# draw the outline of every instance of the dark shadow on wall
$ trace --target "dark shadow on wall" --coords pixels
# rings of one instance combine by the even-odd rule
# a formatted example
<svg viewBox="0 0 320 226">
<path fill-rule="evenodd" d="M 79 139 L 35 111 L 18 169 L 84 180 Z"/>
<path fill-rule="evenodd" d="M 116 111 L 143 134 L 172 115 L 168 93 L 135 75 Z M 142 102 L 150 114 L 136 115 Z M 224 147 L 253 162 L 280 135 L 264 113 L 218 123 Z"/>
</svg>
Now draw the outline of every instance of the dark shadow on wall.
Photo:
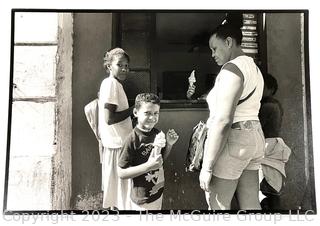
<svg viewBox="0 0 320 226">
<path fill-rule="evenodd" d="M 109 13 L 74 13 L 74 42 L 73 65 L 72 94 L 73 98 L 72 113 L 73 114 L 72 121 L 73 128 L 72 137 L 72 198 L 71 202 L 73 208 L 82 209 L 99 209 L 102 205 L 101 180 L 101 168 L 98 149 L 98 143 L 85 117 L 84 110 L 84 106 L 96 97 L 101 83 L 105 76 L 105 71 L 103 67 L 103 55 L 105 51 L 111 48 L 112 20 L 112 15 Z"/>
</svg>

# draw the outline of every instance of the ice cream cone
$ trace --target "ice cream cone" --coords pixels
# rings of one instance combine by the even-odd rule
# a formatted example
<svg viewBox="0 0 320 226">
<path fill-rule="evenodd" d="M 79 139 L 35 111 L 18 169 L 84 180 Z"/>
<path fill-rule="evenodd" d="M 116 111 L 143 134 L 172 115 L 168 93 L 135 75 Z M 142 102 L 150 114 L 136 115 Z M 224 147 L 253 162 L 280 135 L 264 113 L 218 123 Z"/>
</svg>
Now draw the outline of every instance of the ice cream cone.
<svg viewBox="0 0 320 226">
<path fill-rule="evenodd" d="M 160 155 L 161 153 L 161 149 L 166 145 L 161 146 L 157 145 L 154 146 L 154 151 L 155 155 Z M 165 139 L 165 135 L 162 131 L 156 135 L 155 140 L 159 139 L 163 140 L 161 139 Z"/>
<path fill-rule="evenodd" d="M 188 78 L 189 84 L 189 88 L 191 85 L 191 88 L 196 81 L 195 74 L 195 70 L 193 70 Z"/>
</svg>

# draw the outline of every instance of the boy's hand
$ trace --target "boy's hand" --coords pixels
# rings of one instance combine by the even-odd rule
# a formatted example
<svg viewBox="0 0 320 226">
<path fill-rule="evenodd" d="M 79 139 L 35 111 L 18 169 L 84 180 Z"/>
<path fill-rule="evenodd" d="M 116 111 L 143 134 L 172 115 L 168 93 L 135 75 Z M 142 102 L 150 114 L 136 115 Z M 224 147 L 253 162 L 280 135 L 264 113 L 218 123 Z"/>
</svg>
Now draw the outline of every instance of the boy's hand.
<svg viewBox="0 0 320 226">
<path fill-rule="evenodd" d="M 163 159 L 161 154 L 157 154 L 155 148 L 151 151 L 149 158 L 147 162 L 148 166 L 148 170 L 150 171 L 151 170 L 156 170 L 160 168 L 163 164 Z"/>
<path fill-rule="evenodd" d="M 172 146 L 172 145 L 176 143 L 179 137 L 179 135 L 173 130 L 175 129 L 169 129 L 166 135 L 166 138 L 167 144 Z"/>
</svg>

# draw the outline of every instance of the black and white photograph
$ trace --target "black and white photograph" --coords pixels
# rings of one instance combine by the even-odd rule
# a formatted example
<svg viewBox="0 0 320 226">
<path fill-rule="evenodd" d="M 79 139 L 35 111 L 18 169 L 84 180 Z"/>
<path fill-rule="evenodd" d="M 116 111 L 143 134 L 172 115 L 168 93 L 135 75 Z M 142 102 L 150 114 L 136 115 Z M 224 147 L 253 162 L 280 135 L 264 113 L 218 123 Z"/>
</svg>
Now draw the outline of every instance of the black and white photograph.
<svg viewBox="0 0 320 226">
<path fill-rule="evenodd" d="M 311 101 L 310 38 L 310 15 L 308 9 L 169 9 L 55 9 L 13 8 L 11 12 L 10 71 L 8 89 L 9 97 L 3 202 L 3 214 L 56 213 L 102 215 L 111 217 L 119 215 L 196 213 L 213 214 L 266 213 L 270 214 L 317 215 L 315 176 L 314 139 Z"/>
</svg>

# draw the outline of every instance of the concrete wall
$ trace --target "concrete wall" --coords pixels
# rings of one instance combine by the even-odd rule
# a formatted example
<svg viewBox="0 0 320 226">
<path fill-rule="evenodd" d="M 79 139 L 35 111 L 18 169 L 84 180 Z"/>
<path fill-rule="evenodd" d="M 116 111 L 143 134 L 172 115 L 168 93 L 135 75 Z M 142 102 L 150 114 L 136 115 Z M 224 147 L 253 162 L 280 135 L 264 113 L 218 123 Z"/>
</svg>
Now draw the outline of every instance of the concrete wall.
<svg viewBox="0 0 320 226">
<path fill-rule="evenodd" d="M 165 185 L 162 210 L 205 210 L 208 208 L 203 190 L 199 187 L 199 172 L 185 172 L 185 163 L 188 146 L 193 127 L 201 120 L 206 121 L 210 112 L 206 109 L 184 108 L 180 108 L 178 109 L 161 109 L 159 121 L 156 127 L 164 132 L 168 131 L 168 129 L 174 128 L 179 135 L 179 139 L 173 148 L 168 158 L 164 163 L 165 181 Z M 236 201 L 232 200 L 232 206 L 236 207 Z"/>
<path fill-rule="evenodd" d="M 301 54 L 303 54 L 301 47 L 301 33 L 300 14 L 288 13 L 268 13 L 266 16 L 267 42 L 267 64 L 268 72 L 277 77 L 279 88 L 276 97 L 281 103 L 284 110 L 284 114 L 282 128 L 282 136 L 285 141 L 292 150 L 292 154 L 289 161 L 286 166 L 287 178 L 287 184 L 285 188 L 284 193 L 281 198 L 281 205 L 280 209 L 298 209 L 300 205 L 310 209 L 310 200 L 304 199 L 306 188 L 306 181 L 305 172 L 309 170 L 308 165 L 305 164 L 305 159 L 310 157 L 305 154 L 304 146 L 305 144 L 304 135 L 306 132 L 304 126 L 303 105 L 303 73 L 301 63 Z"/>
<path fill-rule="evenodd" d="M 52 198 L 52 209 L 57 210 L 61 210 L 70 209 L 70 204 L 72 188 L 71 186 L 72 174 L 71 170 L 72 164 L 71 160 L 72 152 L 72 88 L 72 55 L 73 51 L 72 47 L 73 41 L 73 18 L 71 13 L 60 13 L 58 19 L 58 42 L 57 59 L 56 76 L 57 76 L 55 89 L 57 97 L 56 114 L 56 151 L 52 158 L 52 182 L 51 186 Z"/>
<path fill-rule="evenodd" d="M 72 108 L 72 122 L 73 126 L 72 141 L 72 204 L 73 208 L 86 209 L 94 209 L 102 207 L 101 184 L 101 168 L 98 151 L 98 144 L 85 117 L 84 110 L 84 106 L 96 96 L 101 82 L 105 76 L 105 72 L 102 65 L 103 61 L 103 53 L 111 47 L 112 23 L 112 18 L 111 14 L 105 13 L 74 13 L 74 40 L 72 92 L 73 99 Z"/>
<path fill-rule="evenodd" d="M 186 209 L 190 210 L 195 209 L 207 209 L 204 193 L 200 188 L 198 181 L 199 174 L 197 173 L 185 172 L 185 162 L 187 151 L 192 129 L 200 120 L 205 121 L 208 117 L 208 110 L 204 109 L 198 109 L 183 108 L 179 109 L 162 109 L 160 112 L 160 117 L 159 122 L 156 127 L 164 132 L 166 132 L 172 128 L 179 134 L 179 139 L 173 148 L 168 158 L 164 163 L 165 179 L 165 185 L 163 203 L 163 210 L 174 209 L 182 210 Z"/>
</svg>

